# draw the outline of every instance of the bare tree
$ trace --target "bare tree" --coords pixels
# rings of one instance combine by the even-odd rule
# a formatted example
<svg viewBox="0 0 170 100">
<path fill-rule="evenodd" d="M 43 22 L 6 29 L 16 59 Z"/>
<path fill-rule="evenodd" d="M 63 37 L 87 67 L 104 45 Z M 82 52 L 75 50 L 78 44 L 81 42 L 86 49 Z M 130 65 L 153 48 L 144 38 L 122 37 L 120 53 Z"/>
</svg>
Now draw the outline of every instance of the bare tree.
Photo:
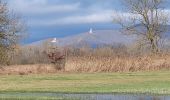
<svg viewBox="0 0 170 100">
<path fill-rule="evenodd" d="M 24 30 L 23 24 L 21 22 L 20 17 L 19 17 L 11 11 L 9 9 L 7 3 L 2 0 L 0 0 L 0 64 L 6 64 L 8 60 L 8 58 L 9 54 L 8 56 L 9 51 L 13 50 L 20 37 L 20 33 Z"/>
<path fill-rule="evenodd" d="M 168 17 L 167 13 L 164 9 L 163 5 L 165 1 L 163 0 L 123 0 L 123 3 L 126 7 L 128 11 L 129 12 L 118 16 L 118 18 L 114 18 L 114 22 L 118 23 L 119 24 L 123 27 L 125 33 L 126 32 L 132 34 L 134 34 L 140 37 L 139 46 L 149 46 L 150 50 L 153 52 L 158 52 L 159 50 L 159 43 L 162 37 L 167 30 Z"/>
</svg>

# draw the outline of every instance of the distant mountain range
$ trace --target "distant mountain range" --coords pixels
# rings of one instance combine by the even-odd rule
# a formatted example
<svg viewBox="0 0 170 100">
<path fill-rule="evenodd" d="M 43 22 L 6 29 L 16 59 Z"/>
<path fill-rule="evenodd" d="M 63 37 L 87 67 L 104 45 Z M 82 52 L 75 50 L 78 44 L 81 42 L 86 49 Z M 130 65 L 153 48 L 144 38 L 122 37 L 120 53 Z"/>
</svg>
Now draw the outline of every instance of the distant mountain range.
<svg viewBox="0 0 170 100">
<path fill-rule="evenodd" d="M 79 35 L 75 35 L 62 38 L 51 38 L 35 42 L 34 42 L 30 44 L 27 45 L 37 45 L 35 46 L 43 44 L 45 41 L 58 46 L 62 47 L 71 46 L 78 47 L 84 45 L 82 44 L 87 44 L 94 47 L 94 46 L 101 45 L 109 45 L 120 44 L 129 45 L 133 43 L 134 43 L 134 42 L 137 38 L 136 36 L 128 35 L 126 35 L 122 33 L 118 30 L 94 30 L 90 29 L 90 31 L 78 34 Z M 168 38 L 170 35 L 168 33 L 166 34 Z M 169 40 L 167 37 L 166 41 L 170 41 Z M 170 43 L 170 42 L 167 42 L 169 43 Z"/>
<path fill-rule="evenodd" d="M 87 44 L 91 46 L 104 45 L 110 45 L 119 44 L 119 43 L 127 45 L 128 44 L 132 44 L 133 42 L 136 38 L 135 36 L 128 36 L 121 33 L 120 31 L 116 30 L 93 30 L 91 28 L 89 32 L 87 32 L 81 33 L 77 35 L 70 36 L 62 38 L 52 38 L 39 41 L 35 42 L 34 42 L 28 45 L 39 45 L 46 41 L 47 41 L 52 44 L 56 44 L 55 45 L 63 47 L 68 46 L 80 46 L 84 44 Z"/>
</svg>

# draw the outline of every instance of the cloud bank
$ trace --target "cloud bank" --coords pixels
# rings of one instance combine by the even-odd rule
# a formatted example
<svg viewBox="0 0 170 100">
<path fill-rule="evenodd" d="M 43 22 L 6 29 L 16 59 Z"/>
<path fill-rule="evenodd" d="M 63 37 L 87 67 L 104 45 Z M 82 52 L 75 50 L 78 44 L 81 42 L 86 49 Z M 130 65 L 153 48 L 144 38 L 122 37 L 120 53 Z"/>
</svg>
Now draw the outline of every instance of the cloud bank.
<svg viewBox="0 0 170 100">
<path fill-rule="evenodd" d="M 94 3 L 88 0 L 86 0 L 90 2 L 86 2 L 83 0 L 72 0 L 72 2 L 69 2 L 65 0 L 54 0 L 56 1 L 48 0 L 8 0 L 11 9 L 12 9 L 18 13 L 20 13 L 25 16 L 26 16 L 26 19 L 28 19 L 28 25 L 33 26 L 45 26 L 60 25 L 79 24 L 96 23 L 100 23 L 109 22 L 113 19 L 111 17 L 113 12 L 115 12 L 108 8 L 105 7 L 110 3 L 108 2 L 104 2 L 104 3 L 100 0 L 97 1 L 100 3 Z M 115 1 L 113 0 L 107 0 L 110 1 Z M 103 6 L 100 5 L 104 4 L 103 5 Z"/>
<path fill-rule="evenodd" d="M 101 0 L 69 0 L 71 1 L 65 0 L 8 0 L 10 7 L 15 11 L 27 17 L 29 26 L 50 26 L 65 25 L 80 24 L 84 24 L 103 23 L 107 23 L 112 22 L 113 17 L 117 17 L 117 13 L 124 15 L 126 17 L 133 16 L 129 13 L 123 12 L 121 10 L 117 10 L 112 7 L 114 5 L 111 3 L 114 3 L 118 0 L 109 0 L 105 1 Z M 166 9 L 166 12 L 170 12 L 170 10 Z M 119 8 L 120 4 L 119 6 L 114 6 Z"/>
</svg>

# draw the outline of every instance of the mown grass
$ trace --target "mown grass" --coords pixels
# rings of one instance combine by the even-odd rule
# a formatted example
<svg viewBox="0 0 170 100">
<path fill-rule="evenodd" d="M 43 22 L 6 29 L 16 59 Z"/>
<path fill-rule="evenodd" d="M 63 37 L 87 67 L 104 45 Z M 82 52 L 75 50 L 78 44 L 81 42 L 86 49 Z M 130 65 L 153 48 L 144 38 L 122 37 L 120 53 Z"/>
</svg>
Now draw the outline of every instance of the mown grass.
<svg viewBox="0 0 170 100">
<path fill-rule="evenodd" d="M 64 95 L 55 93 L 30 93 L 32 92 L 28 93 L 14 92 L 1 92 L 0 95 L 0 100 L 81 100 L 78 98 L 72 97 L 68 97 Z"/>
<path fill-rule="evenodd" d="M 15 96 L 14 97 L 0 97 L 1 100 L 69 100 L 69 99 L 64 99 L 64 98 L 50 98 L 50 97 L 15 97 Z M 71 100 L 71 99 L 70 99 Z"/>
<path fill-rule="evenodd" d="M 71 74 L 67 73 L 57 74 L 51 74 L 31 75 L 24 75 L 26 76 L 14 75 L 0 76 L 0 92 L 50 92 L 71 93 L 141 93 L 162 94 L 170 94 L 170 71 L 161 71 L 157 72 L 145 72 L 125 73 L 85 73 L 77 74 L 79 73 Z"/>
</svg>

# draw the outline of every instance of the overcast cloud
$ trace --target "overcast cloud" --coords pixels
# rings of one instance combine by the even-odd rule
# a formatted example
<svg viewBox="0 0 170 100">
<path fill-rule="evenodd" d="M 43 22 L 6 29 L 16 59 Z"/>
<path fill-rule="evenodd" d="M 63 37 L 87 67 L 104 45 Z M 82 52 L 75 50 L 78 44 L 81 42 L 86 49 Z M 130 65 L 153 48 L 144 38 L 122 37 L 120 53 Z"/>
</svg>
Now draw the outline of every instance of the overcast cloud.
<svg viewBox="0 0 170 100">
<path fill-rule="evenodd" d="M 68 35 L 75 34 L 85 31 L 86 30 L 87 32 L 89 28 L 101 29 L 107 29 L 113 27 L 115 27 L 111 25 L 113 17 L 118 17 L 115 15 L 119 14 L 123 14 L 125 16 L 130 16 L 132 15 L 124 11 L 122 6 L 120 2 L 120 0 L 7 0 L 10 7 L 10 9 L 14 10 L 16 13 L 21 14 L 21 15 L 27 24 L 28 26 L 28 30 L 30 35 L 30 39 L 35 39 L 31 41 L 34 41 L 39 40 L 45 38 L 56 36 L 60 36 L 60 37 Z M 170 12 L 169 9 L 166 9 L 166 12 Z M 65 31 L 66 28 L 69 28 L 69 30 Z M 40 35 L 41 33 L 41 37 L 40 39 Z"/>
<path fill-rule="evenodd" d="M 72 2 L 68 2 L 65 0 L 56 0 L 55 2 L 52 0 L 9 0 L 9 4 L 11 9 L 12 9 L 16 12 L 21 14 L 27 18 L 29 18 L 28 25 L 39 26 L 49 26 L 53 25 L 76 24 L 81 24 L 107 22 L 112 21 L 112 15 L 113 15 L 115 11 L 112 8 L 110 2 L 112 2 L 115 0 L 110 0 L 103 2 L 100 0 L 96 3 L 97 2 L 92 2 L 89 0 L 88 0 L 85 2 L 81 0 L 72 0 Z"/>
</svg>

